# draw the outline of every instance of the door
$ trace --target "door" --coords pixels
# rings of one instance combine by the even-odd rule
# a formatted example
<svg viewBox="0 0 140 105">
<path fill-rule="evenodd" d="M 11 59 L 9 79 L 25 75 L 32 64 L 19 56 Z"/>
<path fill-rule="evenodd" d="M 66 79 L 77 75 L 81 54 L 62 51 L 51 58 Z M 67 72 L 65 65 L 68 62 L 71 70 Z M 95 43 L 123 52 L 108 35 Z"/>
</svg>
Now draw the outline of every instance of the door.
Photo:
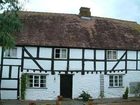
<svg viewBox="0 0 140 105">
<path fill-rule="evenodd" d="M 72 98 L 72 75 L 68 75 L 64 74 L 65 75 L 60 75 L 60 95 L 61 95 L 65 98 Z"/>
</svg>

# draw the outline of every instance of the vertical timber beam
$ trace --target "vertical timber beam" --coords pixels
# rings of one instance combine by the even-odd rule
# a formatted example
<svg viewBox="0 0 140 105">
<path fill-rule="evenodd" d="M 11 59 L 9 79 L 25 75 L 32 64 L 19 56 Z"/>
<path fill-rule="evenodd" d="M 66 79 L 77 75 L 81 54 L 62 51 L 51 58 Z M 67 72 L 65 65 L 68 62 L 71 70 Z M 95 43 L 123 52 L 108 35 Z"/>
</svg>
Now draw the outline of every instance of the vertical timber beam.
<svg viewBox="0 0 140 105">
<path fill-rule="evenodd" d="M 68 47 L 67 52 L 67 72 L 65 73 L 68 73 L 69 69 L 69 63 L 70 53 L 70 49 Z"/>
<path fill-rule="evenodd" d="M 0 101 L 1 99 L 1 84 L 2 76 L 3 66 L 3 62 L 4 52 L 4 48 L 2 47 L 1 57 L 1 61 L 0 72 Z"/>
<path fill-rule="evenodd" d="M 136 70 L 138 70 L 138 51 L 136 51 Z"/>
<path fill-rule="evenodd" d="M 23 72 L 24 60 L 24 50 L 22 46 L 22 51 L 21 64 L 21 72 Z"/>
<path fill-rule="evenodd" d="M 127 73 L 127 55 L 128 51 L 126 49 L 125 61 L 125 73 Z"/>
<path fill-rule="evenodd" d="M 104 70 L 104 74 L 107 74 L 107 50 L 103 50 L 105 51 L 104 54 L 104 61 L 105 59 L 104 65 L 105 69 Z"/>
<path fill-rule="evenodd" d="M 39 54 L 40 50 L 39 45 L 37 48 L 37 52 L 36 55 L 37 53 L 36 57 L 39 58 Z"/>
<path fill-rule="evenodd" d="M 52 54 L 51 67 L 51 74 L 54 75 L 55 74 L 54 67 L 54 48 L 52 48 Z"/>
<path fill-rule="evenodd" d="M 84 67 L 84 61 L 85 49 L 82 49 L 82 70 L 81 74 L 84 75 L 85 74 Z"/>
<path fill-rule="evenodd" d="M 20 87 L 19 89 L 20 85 L 20 66 L 18 66 L 18 76 L 17 89 L 17 97 L 18 95 L 17 99 L 19 99 L 20 93 Z"/>
<path fill-rule="evenodd" d="M 96 71 L 96 49 L 94 49 L 94 71 Z"/>
</svg>

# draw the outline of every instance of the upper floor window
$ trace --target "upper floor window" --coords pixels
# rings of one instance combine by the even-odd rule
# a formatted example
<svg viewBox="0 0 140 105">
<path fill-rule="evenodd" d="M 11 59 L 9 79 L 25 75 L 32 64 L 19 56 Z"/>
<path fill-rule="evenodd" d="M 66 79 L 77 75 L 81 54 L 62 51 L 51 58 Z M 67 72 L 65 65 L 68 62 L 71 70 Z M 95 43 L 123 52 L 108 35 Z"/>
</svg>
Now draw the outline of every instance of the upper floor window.
<svg viewBox="0 0 140 105">
<path fill-rule="evenodd" d="M 109 86 L 112 87 L 122 87 L 123 85 L 123 76 L 121 75 L 110 75 L 109 78 Z"/>
<path fill-rule="evenodd" d="M 117 51 L 115 50 L 107 50 L 107 59 L 114 60 L 112 59 L 117 59 Z"/>
<path fill-rule="evenodd" d="M 46 88 L 46 75 L 28 75 L 28 87 L 35 88 Z"/>
<path fill-rule="evenodd" d="M 4 53 L 4 56 L 7 57 L 14 57 L 12 58 L 17 57 L 17 48 L 12 48 L 10 49 L 6 49 Z"/>
<path fill-rule="evenodd" d="M 65 48 L 57 48 L 53 51 L 55 51 L 54 54 L 55 59 L 56 58 L 60 58 L 61 59 L 62 58 L 63 59 L 67 58 L 67 49 Z"/>
</svg>

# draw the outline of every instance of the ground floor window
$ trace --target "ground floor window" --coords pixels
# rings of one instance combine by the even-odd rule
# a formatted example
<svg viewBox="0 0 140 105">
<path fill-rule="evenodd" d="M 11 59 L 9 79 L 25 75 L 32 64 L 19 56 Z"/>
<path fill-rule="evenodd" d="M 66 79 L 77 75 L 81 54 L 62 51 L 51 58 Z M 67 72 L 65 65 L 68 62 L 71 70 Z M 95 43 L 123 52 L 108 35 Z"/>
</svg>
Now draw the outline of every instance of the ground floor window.
<svg viewBox="0 0 140 105">
<path fill-rule="evenodd" d="M 112 87 L 122 87 L 123 85 L 123 76 L 121 75 L 110 75 L 109 78 L 109 86 Z"/>
<path fill-rule="evenodd" d="M 35 88 L 46 88 L 46 75 L 28 75 L 28 87 Z"/>
</svg>

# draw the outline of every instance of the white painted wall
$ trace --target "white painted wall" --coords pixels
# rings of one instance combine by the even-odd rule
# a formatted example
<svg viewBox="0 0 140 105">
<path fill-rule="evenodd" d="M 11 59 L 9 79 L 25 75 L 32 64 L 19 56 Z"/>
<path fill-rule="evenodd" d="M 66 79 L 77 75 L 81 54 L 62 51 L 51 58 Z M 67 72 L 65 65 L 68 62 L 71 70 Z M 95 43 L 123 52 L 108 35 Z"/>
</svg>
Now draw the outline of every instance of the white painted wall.
<svg viewBox="0 0 140 105">
<path fill-rule="evenodd" d="M 99 94 L 100 85 L 99 80 L 99 74 L 89 74 L 81 75 L 81 73 L 78 73 L 74 75 L 73 78 L 73 98 L 78 98 L 79 96 L 82 92 L 83 91 L 87 92 L 94 98 L 98 98 Z"/>
<path fill-rule="evenodd" d="M 45 89 L 37 88 L 39 89 L 35 88 L 37 89 L 31 88 L 27 88 L 26 93 L 26 100 L 52 100 L 56 99 L 59 94 L 60 96 L 60 75 L 56 74 L 57 75 L 53 75 L 49 74 L 48 76 L 47 74 L 47 82 L 46 80 L 47 87 Z"/>
<path fill-rule="evenodd" d="M 77 59 L 81 59 L 82 57 L 82 49 L 70 49 L 70 58 Z"/>
</svg>

